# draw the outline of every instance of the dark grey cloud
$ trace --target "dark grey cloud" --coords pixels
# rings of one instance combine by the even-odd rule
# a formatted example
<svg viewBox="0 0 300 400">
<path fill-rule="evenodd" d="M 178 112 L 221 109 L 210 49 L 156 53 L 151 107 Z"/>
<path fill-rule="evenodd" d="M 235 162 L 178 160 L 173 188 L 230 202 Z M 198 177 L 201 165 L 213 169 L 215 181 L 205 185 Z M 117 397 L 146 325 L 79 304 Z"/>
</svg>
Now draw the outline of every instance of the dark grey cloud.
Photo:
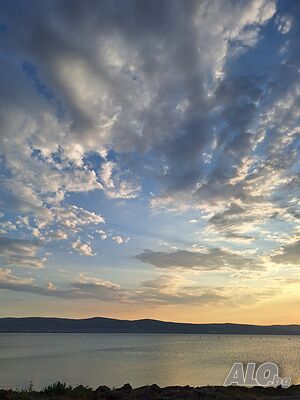
<svg viewBox="0 0 300 400">
<path fill-rule="evenodd" d="M 0 289 L 4 289 L 19 292 L 35 294 L 51 297 L 57 297 L 66 299 L 85 298 L 90 298 L 91 296 L 82 295 L 81 293 L 75 290 L 65 290 L 59 289 L 51 290 L 46 287 L 44 287 L 32 284 L 18 284 L 7 282 L 0 282 Z"/>
<path fill-rule="evenodd" d="M 289 264 L 293 264 L 299 266 L 300 266 L 300 241 L 298 241 L 294 243 L 293 244 L 282 247 L 280 253 L 275 255 L 271 257 L 271 260 L 277 263 Z"/>
<path fill-rule="evenodd" d="M 236 270 L 258 270 L 264 268 L 257 262 L 250 258 L 218 248 L 206 248 L 201 251 L 175 250 L 177 251 L 168 252 L 145 250 L 136 256 L 137 259 L 145 263 L 148 263 L 162 269 L 168 269 L 177 268 L 185 270 L 189 270 L 212 271 L 226 269 L 230 268 Z"/>
<path fill-rule="evenodd" d="M 182 84 L 198 97 L 201 90 L 201 80 L 199 87 L 195 90 L 194 80 L 199 78 L 196 69 L 198 62 L 195 52 L 195 28 L 189 22 L 197 3 L 192 1 L 185 5 L 181 2 L 174 3 L 169 1 L 163 3 L 154 1 L 149 4 L 137 1 L 115 2 L 96 2 L 92 1 L 88 3 L 74 2 L 72 6 L 66 1 L 44 4 L 33 0 L 30 7 L 22 3 L 17 3 L 12 8 L 8 2 L 3 3 L 3 15 L 8 27 L 3 43 L 4 49 L 10 52 L 13 48 L 18 56 L 35 64 L 39 69 L 41 76 L 57 96 L 71 116 L 73 133 L 87 138 L 89 130 L 95 128 L 99 111 L 106 112 L 106 106 L 99 97 L 98 109 L 91 113 L 77 101 L 72 88 L 59 74 L 59 61 L 65 61 L 73 65 L 84 60 L 83 64 L 91 78 L 98 74 L 109 94 L 109 107 L 122 109 L 121 120 L 116 127 L 118 134 L 118 147 L 143 147 L 161 135 L 166 135 L 176 117 L 173 112 L 174 102 L 171 97 L 181 90 Z M 107 64 L 104 53 L 111 38 L 116 40 L 117 51 L 121 52 L 120 45 L 128 46 L 129 54 L 124 57 L 136 54 L 133 60 L 139 65 L 136 75 L 128 70 L 116 70 Z M 139 94 L 139 88 L 144 83 L 154 93 L 148 106 L 143 108 L 138 116 L 135 102 L 126 93 Z M 130 122 L 131 118 L 135 123 L 136 119 L 143 124 L 143 135 L 138 134 Z M 180 76 L 179 72 L 182 76 L 177 89 L 173 86 L 174 78 Z M 98 55 L 91 48 L 96 48 L 102 46 Z M 124 59 L 124 68 L 132 60 Z M 13 33 L 9 28 L 13 23 L 14 27 Z M 129 143 L 127 137 L 130 133 Z"/>
<path fill-rule="evenodd" d="M 222 230 L 223 228 L 227 229 L 236 226 L 237 222 L 237 221 L 232 219 L 233 216 L 237 218 L 238 219 L 240 218 L 241 214 L 244 214 L 246 210 L 240 205 L 236 203 L 231 203 L 229 207 L 224 211 L 221 213 L 216 214 L 212 217 L 209 219 L 208 223 L 218 227 L 219 230 Z"/>
<path fill-rule="evenodd" d="M 38 257 L 38 251 L 41 243 L 22 239 L 16 239 L 4 236 L 0 236 L 0 256 L 4 265 L 8 267 L 15 266 L 30 268 L 43 268 L 45 260 L 42 258 Z"/>
<path fill-rule="evenodd" d="M 253 230 L 264 221 L 273 217 L 276 213 L 271 204 L 265 204 L 263 200 L 260 200 L 260 208 L 256 209 L 254 208 L 253 199 L 249 201 L 249 199 L 244 199 L 240 204 L 233 202 L 226 208 L 222 212 L 216 213 L 210 218 L 209 218 L 207 226 L 209 231 L 220 234 L 229 239 L 239 242 L 250 242 L 255 240 L 256 238 L 254 233 L 250 234 L 245 234 L 248 232 Z M 258 201 L 257 197 L 255 201 Z"/>
<path fill-rule="evenodd" d="M 275 11 L 273 1 L 258 1 L 256 15 L 249 14 L 245 27 L 241 21 L 248 9 L 247 4 L 242 2 L 238 4 L 215 2 L 154 1 L 150 3 L 134 0 L 122 2 L 90 1 L 86 4 L 75 0 L 71 8 L 68 1 L 58 1 L 43 3 L 33 0 L 29 3 L 3 1 L 3 18 L 8 27 L 2 41 L 5 54 L 13 51 L 19 59 L 25 59 L 37 66 L 41 78 L 57 97 L 71 117 L 71 131 L 78 139 L 96 135 L 95 128 L 99 123 L 99 112 L 106 115 L 108 107 L 120 113 L 112 133 L 117 148 L 129 150 L 146 149 L 152 146 L 166 154 L 170 170 L 170 187 L 176 189 L 181 185 L 185 185 L 188 178 L 194 181 L 193 176 L 199 165 L 199 157 L 205 146 L 209 146 L 212 140 L 212 124 L 206 122 L 213 107 L 222 107 L 220 117 L 229 126 L 222 130 L 219 146 L 227 141 L 228 153 L 231 148 L 237 151 L 241 144 L 247 144 L 249 140 L 246 129 L 253 116 L 255 105 L 262 91 L 254 77 L 239 77 L 231 82 L 222 83 L 216 90 L 213 104 L 207 97 L 205 86 L 214 76 L 216 65 L 221 62 L 216 54 L 225 52 L 230 45 L 221 33 L 212 32 L 209 24 L 217 18 L 215 13 L 218 8 L 222 16 L 219 21 L 224 31 L 231 32 L 231 37 L 253 24 L 265 24 Z M 100 78 L 93 83 L 102 82 L 104 91 L 109 95 L 109 104 L 105 104 L 99 93 L 96 108 L 86 108 L 83 100 L 79 101 L 74 93 L 75 81 L 71 84 L 61 73 L 61 62 L 68 62 L 71 75 L 81 61 L 88 75 L 87 79 Z M 107 47 L 121 57 L 121 69 L 108 64 Z M 176 162 L 177 157 L 190 161 L 179 176 Z M 149 97 L 146 103 L 136 104 L 145 96 Z M 236 136 L 233 141 L 227 140 L 234 130 Z M 177 106 L 186 108 L 183 113 L 178 112 Z"/>
<path fill-rule="evenodd" d="M 251 242 L 255 240 L 256 239 L 255 236 L 245 235 L 237 233 L 230 232 L 226 232 L 225 235 L 228 239 L 232 239 L 233 241 L 240 242 Z"/>
</svg>

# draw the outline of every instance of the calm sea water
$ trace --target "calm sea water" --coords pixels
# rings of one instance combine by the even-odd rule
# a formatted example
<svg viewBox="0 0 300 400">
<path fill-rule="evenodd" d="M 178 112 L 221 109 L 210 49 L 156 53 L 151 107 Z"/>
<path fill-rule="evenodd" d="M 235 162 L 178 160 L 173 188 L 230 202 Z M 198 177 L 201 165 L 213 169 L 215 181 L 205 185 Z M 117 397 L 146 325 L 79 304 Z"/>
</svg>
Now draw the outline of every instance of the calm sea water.
<svg viewBox="0 0 300 400">
<path fill-rule="evenodd" d="M 234 362 L 255 362 L 260 363 L 270 361 L 277 363 L 282 376 L 291 377 L 293 383 L 300 383 L 300 336 L 261 336 L 251 336 L 184 335 L 144 334 L 0 334 L 0 387 L 25 388 L 31 380 L 37 389 L 58 380 L 74 385 L 79 384 L 89 385 L 95 388 L 102 384 L 116 387 L 128 382 L 135 387 L 147 384 L 156 383 L 162 386 L 171 385 L 221 385 Z"/>
</svg>

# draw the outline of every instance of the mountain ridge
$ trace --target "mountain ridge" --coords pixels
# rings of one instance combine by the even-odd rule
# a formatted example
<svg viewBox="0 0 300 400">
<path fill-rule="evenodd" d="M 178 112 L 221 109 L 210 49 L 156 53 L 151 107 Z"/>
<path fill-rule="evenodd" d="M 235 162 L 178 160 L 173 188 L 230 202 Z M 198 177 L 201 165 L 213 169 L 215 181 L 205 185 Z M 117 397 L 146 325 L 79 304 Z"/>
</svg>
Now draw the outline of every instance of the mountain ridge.
<svg viewBox="0 0 300 400">
<path fill-rule="evenodd" d="M 6 317 L 0 319 L 0 333 L 147 333 L 192 334 L 227 334 L 272 335 L 300 335 L 300 325 L 295 324 L 281 325 L 277 324 L 273 325 L 262 325 L 227 323 L 201 323 L 203 324 L 171 322 L 152 319 L 125 320 L 103 317 L 95 317 L 80 319 L 49 317 Z"/>
</svg>

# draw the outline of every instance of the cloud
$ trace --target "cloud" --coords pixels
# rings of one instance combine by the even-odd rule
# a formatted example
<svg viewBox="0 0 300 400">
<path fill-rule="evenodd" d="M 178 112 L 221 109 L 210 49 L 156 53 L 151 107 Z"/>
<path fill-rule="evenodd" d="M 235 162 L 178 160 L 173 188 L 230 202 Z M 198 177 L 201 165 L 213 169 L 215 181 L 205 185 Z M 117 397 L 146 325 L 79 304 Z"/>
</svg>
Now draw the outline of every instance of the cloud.
<svg viewBox="0 0 300 400">
<path fill-rule="evenodd" d="M 215 212 L 208 220 L 206 228 L 206 233 L 213 233 L 222 235 L 226 238 L 238 242 L 250 242 L 255 240 L 258 233 L 254 231 L 267 221 L 278 218 L 286 218 L 287 214 L 286 210 L 263 198 L 254 200 L 250 197 L 238 201 L 232 202 L 220 212 Z M 254 205 L 259 203 L 259 207 L 254 207 Z"/>
<path fill-rule="evenodd" d="M 162 269 L 177 269 L 188 270 L 211 271 L 228 269 L 245 270 L 258 270 L 264 268 L 258 262 L 250 258 L 244 257 L 228 250 L 217 248 L 207 248 L 205 247 L 195 251 L 183 250 L 179 250 L 168 252 L 145 250 L 141 253 L 135 256 L 139 260 L 145 263 L 148 263 Z"/>
<path fill-rule="evenodd" d="M 300 242 L 298 239 L 298 241 L 292 244 L 285 246 L 284 246 L 274 255 L 270 257 L 273 262 L 285 264 L 293 264 L 299 266 L 300 266 Z"/>
<path fill-rule="evenodd" d="M 46 286 L 41 286 L 35 283 L 32 278 L 19 278 L 13 275 L 9 269 L 0 269 L 0 289 L 31 293 L 45 296 L 62 298 L 67 299 L 95 299 L 103 301 L 114 302 L 129 304 L 149 304 L 153 305 L 172 304 L 189 304 L 202 305 L 220 302 L 225 299 L 220 288 L 209 288 L 193 286 L 194 287 L 182 287 L 174 277 L 166 276 L 159 276 L 156 280 L 142 282 L 139 288 L 135 289 L 125 289 L 114 283 L 81 273 L 79 273 L 75 280 L 71 282 L 68 288 L 64 289 L 59 288 L 51 282 L 48 282 Z"/>
<path fill-rule="evenodd" d="M 100 287 L 98 286 L 104 287 L 110 289 L 120 289 L 120 286 L 111 282 L 103 280 L 99 278 L 88 276 L 87 275 L 83 273 L 79 273 L 76 281 L 76 285 L 79 286 L 81 285 L 82 287 L 93 286 Z"/>
<path fill-rule="evenodd" d="M 126 179 L 120 171 L 116 163 L 111 161 L 107 161 L 102 164 L 100 177 L 101 177 L 105 191 L 108 197 L 114 199 L 132 199 L 138 197 L 138 194 L 141 189 L 142 188 L 138 185 L 128 181 Z"/>
<path fill-rule="evenodd" d="M 2 230 L 2 234 L 5 233 L 7 233 L 9 231 L 15 231 L 17 228 L 17 226 L 10 221 L 6 221 L 1 224 Z"/>
<path fill-rule="evenodd" d="M 51 237 L 55 239 L 56 240 L 66 240 L 68 237 L 67 233 L 62 230 L 58 230 L 54 232 L 51 232 L 49 233 L 49 237 Z"/>
<path fill-rule="evenodd" d="M 231 232 L 227 232 L 226 234 L 226 238 L 230 241 L 238 243 L 250 243 L 254 241 L 255 241 L 256 238 L 252 236 L 235 233 Z"/>
<path fill-rule="evenodd" d="M 0 237 L 0 255 L 4 261 L 4 262 L 7 267 L 15 266 L 19 267 L 32 268 L 44 268 L 45 258 L 39 258 L 38 255 L 40 244 L 39 242 L 32 242 L 28 240 L 19 239 L 15 239 L 7 237 Z"/>
<path fill-rule="evenodd" d="M 21 239 L 0 238 L 3 244 L 0 241 L 0 246 L 4 255 L 9 253 L 9 260 L 6 260 L 8 266 L 16 264 L 31 267 L 42 267 L 46 258 L 39 258 L 35 257 L 38 250 L 42 251 L 42 246 L 53 240 L 67 240 L 69 237 L 72 241 L 71 247 L 84 255 L 94 255 L 93 251 L 90 244 L 81 243 L 77 235 L 86 226 L 91 227 L 106 223 L 103 216 L 74 205 L 62 207 L 52 207 L 48 209 L 48 214 L 44 216 L 30 221 L 28 217 L 18 216 L 15 224 L 7 220 L 2 226 L 7 230 L 17 230 L 17 228 L 27 228 L 26 235 L 32 234 L 33 241 Z"/>
<path fill-rule="evenodd" d="M 81 243 L 79 239 L 78 241 L 72 243 L 72 248 L 79 252 L 81 255 L 88 256 L 94 256 L 93 250 L 89 244 L 87 243 Z"/>
<path fill-rule="evenodd" d="M 79 274 L 76 280 L 69 285 L 69 287 L 65 289 L 59 288 L 51 282 L 49 282 L 44 286 L 39 285 L 31 278 L 20 278 L 12 274 L 10 269 L 0 269 L 0 289 L 4 289 L 21 292 L 36 294 L 44 296 L 68 299 L 89 299 L 87 298 L 97 299 L 105 301 L 119 301 L 119 289 L 118 285 L 96 278 L 87 277 L 83 274 Z M 123 296 L 121 291 L 121 298 Z"/>
<path fill-rule="evenodd" d="M 73 205 L 65 207 L 55 207 L 51 210 L 53 214 L 53 217 L 55 220 L 56 225 L 63 227 L 65 229 L 75 232 L 79 230 L 86 225 L 96 225 L 105 223 L 103 216 L 89 211 L 84 209 L 84 208 Z"/>
<path fill-rule="evenodd" d="M 0 269 L 0 289 L 29 293 L 44 296 L 61 298 L 66 299 L 92 299 L 107 302 L 114 302 L 122 304 L 150 305 L 154 307 L 165 305 L 192 305 L 196 306 L 217 305 L 233 308 L 242 305 L 247 305 L 254 304 L 279 294 L 280 292 L 277 287 L 273 288 L 267 287 L 263 289 L 251 288 L 239 285 L 240 286 L 221 287 L 200 285 L 191 280 L 187 279 L 183 275 L 169 274 L 159 275 L 154 279 L 141 282 L 137 288 L 130 289 L 121 287 L 117 284 L 83 273 L 79 273 L 73 282 L 70 282 L 67 288 L 63 289 L 58 287 L 49 281 L 45 286 L 38 285 L 32 278 L 21 278 L 12 274 L 11 270 L 7 269 Z"/>
<path fill-rule="evenodd" d="M 283 34 L 287 34 L 290 30 L 292 26 L 292 17 L 288 15 L 277 16 L 276 20 L 278 27 L 278 31 L 282 33 Z"/>
<path fill-rule="evenodd" d="M 131 239 L 129 238 L 125 238 L 118 235 L 117 236 L 113 236 L 112 239 L 114 241 L 118 244 L 122 244 L 126 243 Z"/>
<path fill-rule="evenodd" d="M 20 278 L 13 275 L 11 270 L 8 268 L 2 269 L 4 268 L 0 269 L 0 281 L 1 283 L 5 283 L 8 285 L 16 286 L 25 285 L 31 285 L 33 282 L 33 278 Z"/>
<path fill-rule="evenodd" d="M 105 231 L 101 230 L 96 230 L 96 231 L 100 236 L 101 240 L 106 240 L 108 237 L 107 233 Z"/>
<path fill-rule="evenodd" d="M 144 303 L 160 305 L 165 304 L 192 304 L 200 306 L 202 305 L 222 303 L 222 302 L 226 301 L 227 297 L 224 292 L 224 288 L 207 287 L 196 284 L 187 280 L 182 276 L 178 276 L 174 275 L 160 275 L 153 280 L 145 281 L 141 283 L 141 289 L 137 292 L 140 299 Z"/>
<path fill-rule="evenodd" d="M 6 78 L 2 92 L 10 106 L 17 96 L 20 100 L 19 104 L 3 109 L 3 149 L 8 155 L 8 167 L 19 182 L 13 182 L 9 188 L 18 200 L 22 199 L 23 209 L 43 210 L 42 189 L 53 199 L 54 193 L 103 189 L 100 179 L 108 195 L 113 198 L 135 198 L 141 187 L 129 179 L 121 179 L 120 169 L 115 161 L 105 160 L 101 168 L 100 178 L 85 162 L 85 155 L 93 150 L 100 153 L 105 146 L 120 153 L 154 151 L 153 162 L 168 171 L 163 178 L 171 191 L 198 183 L 201 154 L 208 153 L 216 146 L 216 135 L 211 132 L 211 123 L 207 118 L 216 107 L 223 107 L 221 114 L 233 128 L 240 129 L 232 143 L 226 147 L 238 150 L 238 142 L 246 145 L 243 155 L 236 154 L 232 162 L 238 165 L 242 156 L 247 153 L 250 137 L 244 130 L 250 121 L 261 91 L 253 78 L 238 78 L 231 83 L 218 82 L 226 75 L 226 63 L 232 59 L 231 47 L 254 47 L 260 38 L 259 31 L 275 14 L 276 6 L 273 0 L 254 0 L 250 3 L 224 4 L 220 1 L 186 2 L 144 5 L 130 0 L 127 7 L 119 7 L 117 3 L 94 3 L 88 8 L 76 1 L 76 12 L 70 12 L 67 2 L 35 5 L 35 12 L 31 15 L 25 6 L 19 5 L 20 13 L 13 13 L 8 5 L 4 3 L 3 18 L 6 24 L 18 26 L 13 32 L 8 29 L 3 44 Z M 23 197 L 16 187 L 17 183 L 23 184 L 24 190 L 32 190 L 32 201 L 28 204 L 29 194 Z M 5 132 L 18 132 L 17 139 L 7 143 Z M 211 103 L 211 93 L 216 88 L 217 102 Z M 224 144 L 230 128 L 222 132 Z M 80 27 L 80 40 L 74 27 Z M 237 107 L 240 111 L 233 116 L 232 110 Z M 24 61 L 19 68 L 16 58 Z M 240 101 L 245 94 L 249 101 Z M 217 24 L 218 30 L 209 29 Z M 8 56 L 12 53 L 16 54 L 15 58 Z M 17 129 L 23 127 L 21 134 Z"/>
</svg>

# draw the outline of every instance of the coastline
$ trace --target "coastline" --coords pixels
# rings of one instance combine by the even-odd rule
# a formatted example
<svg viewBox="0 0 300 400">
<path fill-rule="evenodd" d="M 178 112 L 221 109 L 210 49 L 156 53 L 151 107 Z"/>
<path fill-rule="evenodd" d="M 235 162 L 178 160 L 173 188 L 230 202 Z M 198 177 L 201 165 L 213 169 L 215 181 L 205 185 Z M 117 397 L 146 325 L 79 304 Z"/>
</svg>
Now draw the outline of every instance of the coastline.
<svg viewBox="0 0 300 400">
<path fill-rule="evenodd" d="M 260 387 L 254 387 L 250 388 L 238 386 L 231 386 L 227 387 L 221 386 L 204 386 L 200 387 L 182 386 L 174 386 L 160 387 L 155 384 L 134 388 L 128 383 L 119 388 L 110 388 L 106 386 L 99 386 L 94 390 L 89 387 L 81 385 L 74 387 L 74 388 L 63 383 L 57 382 L 39 391 L 34 391 L 32 387 L 21 391 L 5 389 L 0 389 L 0 400 L 44 400 L 48 399 L 83 400 L 201 400 L 199 399 L 208 400 L 235 400 L 233 399 L 250 400 L 259 399 L 264 400 L 271 399 L 275 400 L 294 399 L 300 399 L 300 385 L 293 385 L 286 389 L 279 387 L 270 387 L 266 388 Z"/>
</svg>

